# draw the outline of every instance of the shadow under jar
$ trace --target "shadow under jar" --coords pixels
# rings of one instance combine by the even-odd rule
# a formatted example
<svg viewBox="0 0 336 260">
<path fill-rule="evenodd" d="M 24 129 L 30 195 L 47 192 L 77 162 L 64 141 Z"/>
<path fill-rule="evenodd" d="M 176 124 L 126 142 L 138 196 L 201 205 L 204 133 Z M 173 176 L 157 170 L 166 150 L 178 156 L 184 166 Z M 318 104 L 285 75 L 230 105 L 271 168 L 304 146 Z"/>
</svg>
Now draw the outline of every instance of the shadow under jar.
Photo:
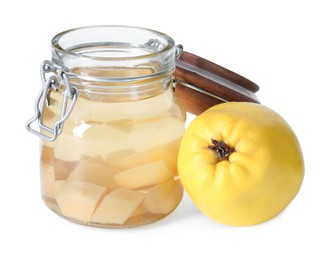
<svg viewBox="0 0 336 260">
<path fill-rule="evenodd" d="M 174 71 L 177 49 L 173 40 L 167 35 L 147 29 L 122 26 L 94 26 L 69 30 L 56 35 L 52 40 L 52 61 L 45 61 L 41 66 L 41 73 L 44 84 L 36 103 L 36 116 L 29 121 L 28 127 L 30 131 L 38 135 L 41 140 L 41 190 L 43 199 L 47 206 L 60 215 L 72 221 L 83 224 L 107 227 L 132 227 L 154 222 L 163 218 L 173 211 L 181 201 L 183 190 L 178 177 L 176 163 L 179 144 L 185 129 L 186 112 L 174 94 L 172 84 L 172 76 Z M 40 131 L 33 130 L 30 125 L 37 120 Z"/>
</svg>

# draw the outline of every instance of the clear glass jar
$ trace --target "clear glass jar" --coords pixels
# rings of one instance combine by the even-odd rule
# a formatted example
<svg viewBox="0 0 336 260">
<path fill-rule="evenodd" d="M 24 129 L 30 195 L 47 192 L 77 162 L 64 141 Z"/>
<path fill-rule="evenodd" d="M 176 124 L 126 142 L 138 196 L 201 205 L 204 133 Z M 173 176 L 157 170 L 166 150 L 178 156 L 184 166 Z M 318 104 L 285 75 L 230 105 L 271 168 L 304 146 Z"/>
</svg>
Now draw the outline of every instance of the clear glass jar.
<svg viewBox="0 0 336 260">
<path fill-rule="evenodd" d="M 43 199 L 47 206 L 60 215 L 72 221 L 83 224 L 110 227 L 131 227 L 151 223 L 161 219 L 173 211 L 181 201 L 183 190 L 178 177 L 176 163 L 179 144 L 185 129 L 186 112 L 174 94 L 172 86 L 172 76 L 174 72 L 177 48 L 173 40 L 167 35 L 151 30 L 141 28 L 120 26 L 94 26 L 69 30 L 56 35 L 52 40 L 52 62 L 47 61 L 42 64 L 41 69 L 44 86 L 41 91 L 36 104 L 36 116 L 28 123 L 27 128 L 41 137 L 41 190 Z M 32 130 L 31 123 L 38 120 L 40 131 Z"/>
</svg>

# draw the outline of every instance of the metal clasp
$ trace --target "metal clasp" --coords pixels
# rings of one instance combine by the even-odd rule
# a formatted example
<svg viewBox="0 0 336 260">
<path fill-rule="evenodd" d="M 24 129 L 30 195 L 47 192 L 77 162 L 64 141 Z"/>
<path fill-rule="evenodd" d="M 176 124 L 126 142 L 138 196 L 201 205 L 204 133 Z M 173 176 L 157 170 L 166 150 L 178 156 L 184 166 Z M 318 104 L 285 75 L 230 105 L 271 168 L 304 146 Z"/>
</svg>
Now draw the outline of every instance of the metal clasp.
<svg viewBox="0 0 336 260">
<path fill-rule="evenodd" d="M 60 66 L 58 66 L 47 60 L 42 63 L 40 68 L 41 78 L 43 85 L 37 97 L 35 104 L 35 115 L 28 121 L 26 125 L 26 129 L 30 132 L 47 141 L 55 141 L 58 135 L 60 135 L 62 132 L 65 120 L 69 117 L 74 107 L 77 100 L 78 94 L 78 90 L 75 86 L 70 84 L 70 81 L 65 69 Z M 52 127 L 49 127 L 43 123 L 43 114 L 45 106 L 50 106 L 50 93 L 53 91 L 63 91 L 63 100 L 60 113 L 60 118 L 56 121 Z M 37 120 L 40 130 L 35 130 L 30 126 Z M 46 78 L 46 74 L 48 74 L 51 73 L 53 74 Z M 71 101 L 70 105 L 67 104 L 70 99 Z M 43 129 L 46 133 L 41 132 Z"/>
<path fill-rule="evenodd" d="M 183 51 L 183 45 L 182 44 L 178 44 L 177 46 L 176 44 L 175 57 L 176 55 L 176 60 L 178 60 L 181 55 Z"/>
</svg>

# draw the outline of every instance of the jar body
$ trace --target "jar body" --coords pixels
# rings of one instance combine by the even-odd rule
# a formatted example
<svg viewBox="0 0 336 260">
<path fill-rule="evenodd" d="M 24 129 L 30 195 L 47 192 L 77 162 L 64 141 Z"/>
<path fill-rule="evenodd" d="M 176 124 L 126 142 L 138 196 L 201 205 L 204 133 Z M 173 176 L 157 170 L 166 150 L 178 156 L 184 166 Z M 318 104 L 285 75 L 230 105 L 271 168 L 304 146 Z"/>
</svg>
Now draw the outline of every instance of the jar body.
<svg viewBox="0 0 336 260">
<path fill-rule="evenodd" d="M 172 212 L 178 205 L 182 197 L 183 190 L 178 177 L 176 166 L 176 159 L 180 141 L 184 131 L 185 113 L 175 98 L 171 88 L 169 88 L 161 94 L 141 100 L 129 102 L 100 102 L 99 99 L 92 100 L 79 96 L 74 110 L 66 121 L 61 135 L 53 142 L 41 141 L 41 189 L 44 202 L 53 210 L 59 214 L 73 221 L 91 225 L 118 227 L 136 226 L 157 221 Z M 50 124 L 57 119 L 58 106 L 62 99 L 62 93 L 52 92 L 50 98 L 50 105 L 45 109 L 44 122 Z"/>
<path fill-rule="evenodd" d="M 65 67 L 71 85 L 76 87 L 78 95 L 72 111 L 65 121 L 61 132 L 53 142 L 41 140 L 41 189 L 43 200 L 48 207 L 60 215 L 74 222 L 89 225 L 109 227 L 131 227 L 151 223 L 163 218 L 173 211 L 181 200 L 184 191 L 178 177 L 176 164 L 179 144 L 185 129 L 185 110 L 174 95 L 172 84 L 172 74 L 174 69 L 175 53 L 171 39 L 156 32 L 135 28 L 113 27 L 99 27 L 68 31 L 53 39 L 53 63 L 62 68 Z M 42 116 L 43 124 L 51 129 L 59 119 L 62 108 L 69 100 L 64 98 L 66 91 L 66 81 L 61 78 L 59 91 L 48 90 Z M 136 32 L 142 42 L 131 43 L 127 42 L 130 38 L 138 39 L 131 32 Z M 99 39 L 93 40 L 86 36 L 96 31 Z M 46 127 L 42 127 L 41 133 L 47 135 Z M 121 39 L 105 39 L 113 35 Z M 131 31 L 125 37 L 122 31 Z M 63 72 L 57 75 L 63 77 Z"/>
</svg>

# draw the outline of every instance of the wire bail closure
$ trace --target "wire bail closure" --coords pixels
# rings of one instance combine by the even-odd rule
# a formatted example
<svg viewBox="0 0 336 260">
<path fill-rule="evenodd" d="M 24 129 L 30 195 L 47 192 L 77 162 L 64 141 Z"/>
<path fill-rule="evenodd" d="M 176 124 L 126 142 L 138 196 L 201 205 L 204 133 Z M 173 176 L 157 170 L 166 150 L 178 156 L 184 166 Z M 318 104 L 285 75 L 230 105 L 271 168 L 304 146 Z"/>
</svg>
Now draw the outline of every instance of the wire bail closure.
<svg viewBox="0 0 336 260">
<path fill-rule="evenodd" d="M 28 121 L 26 125 L 26 129 L 30 132 L 36 135 L 44 140 L 51 142 L 56 140 L 57 136 L 61 134 L 62 132 L 65 120 L 69 117 L 74 108 L 78 95 L 78 89 L 73 85 L 71 85 L 68 75 L 66 74 L 66 70 L 62 67 L 54 64 L 50 61 L 47 60 L 41 63 L 40 70 L 41 78 L 43 85 L 39 93 L 35 102 L 35 115 Z M 50 106 L 50 95 L 52 91 L 63 91 L 63 100 L 59 119 L 55 121 L 54 125 L 51 127 L 49 127 L 43 123 L 43 115 L 45 106 Z M 40 131 L 32 128 L 31 125 L 37 120 Z M 47 79 L 46 75 L 50 73 L 53 73 Z M 67 104 L 70 99 L 71 101 L 70 105 Z"/>
</svg>

